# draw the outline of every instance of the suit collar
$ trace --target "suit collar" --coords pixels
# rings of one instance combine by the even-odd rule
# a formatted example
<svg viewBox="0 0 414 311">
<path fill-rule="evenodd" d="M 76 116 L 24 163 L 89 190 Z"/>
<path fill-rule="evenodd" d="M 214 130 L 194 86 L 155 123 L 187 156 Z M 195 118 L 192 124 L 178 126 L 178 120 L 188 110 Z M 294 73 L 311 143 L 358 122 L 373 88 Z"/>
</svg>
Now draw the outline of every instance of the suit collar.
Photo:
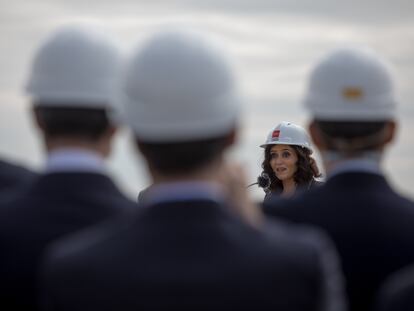
<svg viewBox="0 0 414 311">
<path fill-rule="evenodd" d="M 205 198 L 205 199 L 198 198 L 200 199 L 177 201 L 166 201 L 155 204 L 148 204 L 143 211 L 144 214 L 153 219 L 160 220 L 164 220 L 168 222 L 173 222 L 186 223 L 195 221 L 204 223 L 209 220 L 227 217 L 231 214 L 227 208 L 223 205 L 214 200 Z"/>
<path fill-rule="evenodd" d="M 117 187 L 109 177 L 103 174 L 98 173 L 74 172 L 56 172 L 39 175 L 30 186 L 31 191 L 38 191 L 46 193 L 51 196 L 54 192 L 58 193 L 85 192 L 89 193 L 98 192 L 103 194 L 116 192 L 121 194 Z"/>
<path fill-rule="evenodd" d="M 348 171 L 344 172 L 341 172 L 329 178 L 325 184 L 326 187 L 337 187 L 351 189 L 359 189 L 363 191 L 367 191 L 371 189 L 375 189 L 375 191 L 380 191 L 381 188 L 385 191 L 392 191 L 391 188 L 386 179 L 383 175 L 376 173 L 356 171 Z"/>
</svg>

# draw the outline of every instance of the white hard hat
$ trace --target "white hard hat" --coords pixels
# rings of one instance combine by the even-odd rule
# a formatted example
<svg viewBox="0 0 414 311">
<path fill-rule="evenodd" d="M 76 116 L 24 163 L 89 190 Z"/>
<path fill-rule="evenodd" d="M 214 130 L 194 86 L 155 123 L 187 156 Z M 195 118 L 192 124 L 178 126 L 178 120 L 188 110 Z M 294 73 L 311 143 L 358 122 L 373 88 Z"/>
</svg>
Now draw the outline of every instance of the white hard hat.
<svg viewBox="0 0 414 311">
<path fill-rule="evenodd" d="M 104 36 L 99 33 L 83 29 L 77 26 L 66 26 L 53 33 L 50 38 L 41 45 L 34 58 L 26 91 L 33 97 L 33 102 L 48 105 L 93 108 L 102 108 L 112 104 L 116 85 L 120 59 L 118 51 L 112 43 Z"/>
<path fill-rule="evenodd" d="M 138 138 L 150 142 L 165 142 L 188 141 L 215 137 L 229 132 L 235 125 L 238 114 L 240 101 L 235 88 L 233 76 L 228 64 L 221 53 L 201 38 L 193 34 L 169 31 L 156 35 L 145 44 L 143 48 L 134 55 L 128 65 L 124 87 L 124 99 L 126 118 Z"/>
<path fill-rule="evenodd" d="M 300 146 L 306 148 L 312 152 L 311 144 L 310 143 L 310 139 L 305 129 L 297 125 L 290 122 L 283 121 L 274 128 L 272 130 L 268 135 L 265 143 L 259 146 L 265 149 L 269 145 L 275 145 L 279 144 L 286 145 L 295 145 Z"/>
<path fill-rule="evenodd" d="M 365 49 L 339 49 L 330 53 L 318 63 L 311 73 L 307 93 L 304 100 L 305 105 L 310 111 L 314 118 L 323 121 L 377 121 L 391 119 L 395 116 L 396 100 L 392 78 L 387 64 L 372 51 Z"/>
</svg>

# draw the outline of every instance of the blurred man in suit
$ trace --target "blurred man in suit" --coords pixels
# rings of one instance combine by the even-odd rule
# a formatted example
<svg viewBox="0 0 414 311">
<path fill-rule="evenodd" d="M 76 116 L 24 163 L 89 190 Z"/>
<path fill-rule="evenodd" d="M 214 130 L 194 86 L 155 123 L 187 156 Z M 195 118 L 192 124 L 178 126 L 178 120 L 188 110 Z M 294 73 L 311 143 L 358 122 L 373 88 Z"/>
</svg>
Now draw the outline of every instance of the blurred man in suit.
<svg viewBox="0 0 414 311">
<path fill-rule="evenodd" d="M 343 265 L 352 310 L 365 311 L 371 308 L 376 290 L 389 274 L 414 261 L 414 248 L 411 240 L 414 235 L 414 204 L 394 191 L 383 174 L 380 166 L 386 149 L 393 140 L 396 132 L 396 101 L 392 77 L 386 63 L 373 52 L 365 49 L 340 49 L 331 53 L 321 60 L 312 71 L 305 103 L 311 114 L 312 119 L 309 128 L 314 143 L 320 150 L 327 173 L 327 181 L 323 186 L 294 200 L 283 202 L 270 202 L 265 204 L 265 211 L 270 215 L 280 216 L 295 222 L 316 225 L 321 227 L 330 234 L 338 249 Z"/>
<path fill-rule="evenodd" d="M 119 55 L 114 46 L 104 37 L 77 27 L 67 27 L 55 32 L 40 48 L 35 56 L 29 80 L 28 91 L 32 98 L 34 118 L 42 134 L 47 156 L 44 172 L 26 189 L 0 205 L 0 310 L 36 310 L 37 281 L 36 276 L 39 261 L 46 245 L 52 240 L 115 216 L 133 204 L 123 196 L 105 172 L 104 159 L 110 154 L 112 139 L 117 128 L 109 118 L 114 109 L 112 97 L 119 63 Z"/>
<path fill-rule="evenodd" d="M 123 88 L 125 93 L 125 109 L 135 136 L 136 145 L 146 160 L 153 183 L 145 194 L 144 206 L 135 217 L 92 230 L 76 239 L 71 239 L 52 248 L 45 265 L 45 285 L 48 307 L 52 310 L 191 310 L 251 309 L 300 310 L 342 310 L 340 280 L 334 256 L 328 242 L 320 234 L 308 229 L 290 229 L 281 224 L 266 230 L 260 219 L 239 190 L 245 191 L 245 182 L 234 170 L 228 170 L 224 159 L 225 151 L 235 142 L 240 104 L 232 73 L 221 53 L 205 41 L 194 35 L 169 32 L 156 35 L 130 60 Z M 229 186 L 238 197 L 230 203 L 222 185 L 225 178 L 235 173 Z"/>
</svg>

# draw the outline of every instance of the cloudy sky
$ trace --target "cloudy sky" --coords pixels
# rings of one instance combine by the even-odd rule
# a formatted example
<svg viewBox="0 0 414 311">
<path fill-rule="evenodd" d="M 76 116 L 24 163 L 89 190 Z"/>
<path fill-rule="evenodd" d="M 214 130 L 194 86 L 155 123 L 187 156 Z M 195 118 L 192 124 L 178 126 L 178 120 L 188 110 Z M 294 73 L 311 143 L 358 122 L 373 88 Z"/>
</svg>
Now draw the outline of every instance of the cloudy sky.
<svg viewBox="0 0 414 311">
<path fill-rule="evenodd" d="M 231 156 L 244 164 L 252 181 L 260 171 L 261 150 L 258 146 L 265 138 L 268 131 L 280 121 L 287 120 L 306 126 L 307 116 L 300 103 L 309 69 L 318 58 L 332 48 L 352 44 L 362 44 L 370 46 L 389 60 L 394 66 L 399 94 L 400 129 L 397 141 L 390 149 L 384 162 L 384 168 L 397 189 L 414 198 L 414 190 L 411 186 L 414 182 L 414 106 L 412 102 L 414 98 L 414 18 L 414 2 L 409 0 L 381 1 L 350 1 L 312 0 L 307 1 L 275 0 L 152 0 L 86 1 L 82 0 L 12 1 L 0 0 L 0 155 L 40 170 L 43 162 L 43 149 L 36 130 L 32 125 L 28 99 L 24 93 L 24 87 L 32 56 L 40 41 L 59 25 L 76 22 L 100 26 L 114 37 L 125 52 L 138 45 L 150 34 L 166 25 L 179 25 L 208 33 L 217 41 L 226 48 L 233 61 L 239 77 L 241 86 L 247 98 L 239 145 L 232 151 Z M 110 172 L 125 191 L 133 196 L 149 182 L 141 158 L 134 153 L 127 130 L 123 130 L 117 139 L 115 150 L 108 163 Z"/>
</svg>

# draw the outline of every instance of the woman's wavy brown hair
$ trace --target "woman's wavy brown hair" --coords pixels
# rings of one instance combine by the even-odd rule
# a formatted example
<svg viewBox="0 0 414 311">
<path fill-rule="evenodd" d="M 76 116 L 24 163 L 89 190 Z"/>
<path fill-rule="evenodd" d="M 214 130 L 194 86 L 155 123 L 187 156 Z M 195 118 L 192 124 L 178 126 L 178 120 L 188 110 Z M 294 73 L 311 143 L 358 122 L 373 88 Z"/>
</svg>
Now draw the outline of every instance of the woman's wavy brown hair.
<svg viewBox="0 0 414 311">
<path fill-rule="evenodd" d="M 296 164 L 297 165 L 297 169 L 294 175 L 294 180 L 299 188 L 300 187 L 307 186 L 311 181 L 315 177 L 320 177 L 321 175 L 314 159 L 310 156 L 311 152 L 309 149 L 300 146 L 294 145 L 289 145 L 295 152 L 297 156 L 298 160 Z M 271 182 L 269 189 L 272 192 L 280 193 L 283 189 L 283 185 L 281 181 L 277 178 L 270 165 L 271 155 L 270 150 L 275 145 L 267 145 L 264 152 L 264 160 L 262 163 L 263 172 L 267 173 L 270 178 Z"/>
</svg>

